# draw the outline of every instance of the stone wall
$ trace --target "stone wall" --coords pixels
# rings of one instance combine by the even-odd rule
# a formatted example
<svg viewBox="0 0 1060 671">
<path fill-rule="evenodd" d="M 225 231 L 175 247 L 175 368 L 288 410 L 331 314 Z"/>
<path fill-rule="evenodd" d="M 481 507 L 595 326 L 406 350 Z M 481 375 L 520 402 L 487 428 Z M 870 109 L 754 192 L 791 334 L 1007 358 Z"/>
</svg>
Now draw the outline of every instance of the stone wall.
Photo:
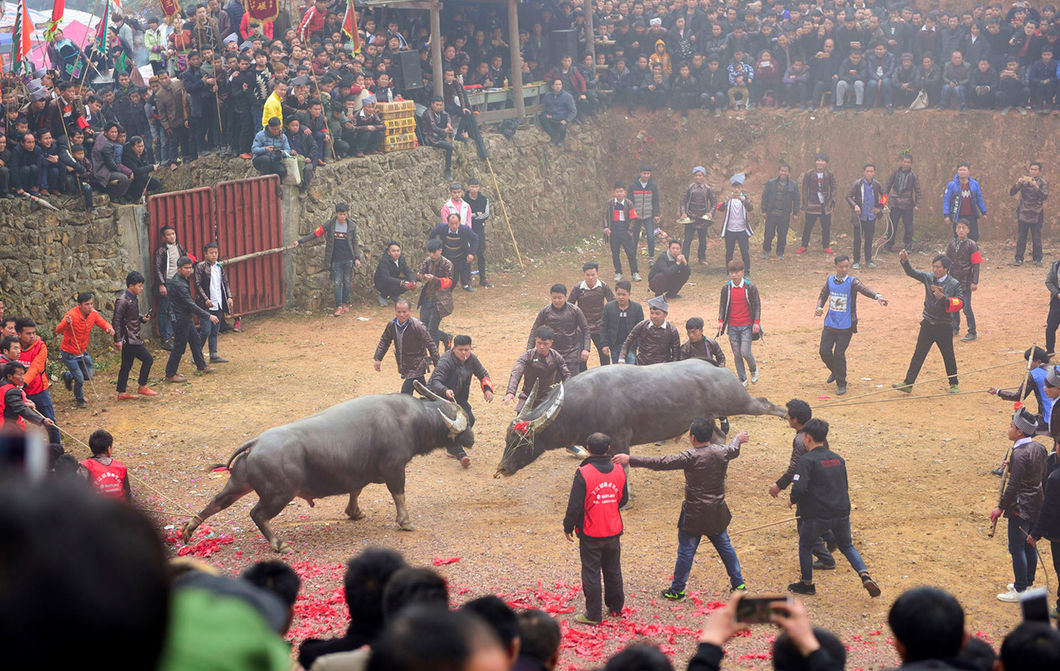
<svg viewBox="0 0 1060 671">
<path fill-rule="evenodd" d="M 72 200 L 53 196 L 48 201 L 61 208 L 62 212 L 54 212 L 25 200 L 0 200 L 0 295 L 6 304 L 8 313 L 20 316 L 27 315 L 42 323 L 41 334 L 51 333 L 57 320 L 74 304 L 74 295 L 80 291 L 94 291 L 98 309 L 109 320 L 115 299 L 124 288 L 124 280 L 128 270 L 139 267 L 139 262 L 130 258 L 128 247 L 122 242 L 137 237 L 138 233 L 128 228 L 139 220 L 134 211 L 141 208 L 100 206 L 90 213 Z M 117 210 L 129 213 L 119 218 Z"/>
<path fill-rule="evenodd" d="M 362 298 L 372 298 L 372 274 L 387 241 L 395 240 L 403 245 L 408 263 L 415 270 L 423 256 L 427 232 L 440 221 L 439 209 L 448 195 L 448 181 L 443 179 L 444 156 L 440 150 L 422 147 L 413 150 L 338 161 L 318 168 L 309 194 L 301 195 L 295 187 L 283 186 L 285 239 L 304 235 L 331 217 L 336 202 L 348 202 L 351 215 L 359 224 L 359 236 L 367 262 L 354 276 L 355 292 Z M 597 127 L 574 126 L 563 148 L 551 147 L 546 136 L 535 127 L 520 129 L 511 140 L 498 133 L 484 133 L 484 139 L 518 245 L 525 258 L 570 242 L 598 228 L 599 206 L 607 192 L 598 175 L 602 165 L 601 134 Z M 487 162 L 479 158 L 472 143 L 457 143 L 454 159 L 453 180 L 462 183 L 477 177 L 491 200 L 492 216 L 488 224 L 488 261 L 492 267 L 517 265 L 515 252 Z M 288 304 L 301 308 L 316 309 L 331 302 L 331 281 L 323 262 L 324 244 L 317 244 L 289 253 Z M 202 158 L 192 167 L 182 167 L 167 178 L 167 188 L 189 188 L 256 175 L 249 161 L 212 156 Z"/>
</svg>

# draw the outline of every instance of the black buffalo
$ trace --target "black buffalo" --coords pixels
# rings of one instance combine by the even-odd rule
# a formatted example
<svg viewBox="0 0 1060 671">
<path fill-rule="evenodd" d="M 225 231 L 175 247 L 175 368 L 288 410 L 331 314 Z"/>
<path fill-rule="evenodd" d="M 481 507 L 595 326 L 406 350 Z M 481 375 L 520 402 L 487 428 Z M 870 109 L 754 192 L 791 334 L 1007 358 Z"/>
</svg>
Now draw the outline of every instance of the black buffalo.
<svg viewBox="0 0 1060 671">
<path fill-rule="evenodd" d="M 534 407 L 536 387 L 519 415 L 507 428 L 505 450 L 495 475 L 511 475 L 529 464 L 546 451 L 584 444 L 590 434 L 601 431 L 612 438 L 612 453 L 627 452 L 631 446 L 663 440 L 684 434 L 696 417 L 715 418 L 741 414 L 785 416 L 787 411 L 763 398 L 751 397 L 738 378 L 730 371 L 699 359 L 643 366 L 612 365 L 591 369 L 552 388 L 542 403 Z"/>
<path fill-rule="evenodd" d="M 469 448 L 475 443 L 466 413 L 454 403 L 441 398 L 417 383 L 416 389 L 431 400 L 420 400 L 404 394 L 370 395 L 340 403 L 312 416 L 268 430 L 235 451 L 226 465 L 231 474 L 227 484 L 203 510 L 186 523 L 183 529 L 183 539 L 186 544 L 197 526 L 211 516 L 227 508 L 249 492 L 255 491 L 260 498 L 249 514 L 275 552 L 288 551 L 290 547 L 275 535 L 267 523 L 295 498 L 302 497 L 313 506 L 313 499 L 348 493 L 350 498 L 345 513 L 352 521 L 364 518 L 357 501 L 360 492 L 368 483 L 385 483 L 394 500 L 399 528 L 412 531 L 405 503 L 405 467 L 412 458 L 456 443 Z"/>
</svg>

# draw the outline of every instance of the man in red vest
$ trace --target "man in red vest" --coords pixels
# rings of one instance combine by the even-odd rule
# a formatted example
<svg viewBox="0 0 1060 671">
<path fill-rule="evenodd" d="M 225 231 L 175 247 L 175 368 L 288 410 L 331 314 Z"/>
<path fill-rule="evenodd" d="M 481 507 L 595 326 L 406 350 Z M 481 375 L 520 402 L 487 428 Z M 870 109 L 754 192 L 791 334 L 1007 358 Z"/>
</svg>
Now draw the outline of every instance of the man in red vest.
<svg viewBox="0 0 1060 671">
<path fill-rule="evenodd" d="M 80 465 L 87 470 L 90 482 L 97 493 L 109 498 L 117 498 L 131 501 L 131 492 L 128 480 L 126 466 L 121 462 L 111 457 L 113 438 L 111 434 L 105 430 L 100 429 L 93 432 L 89 439 L 89 446 L 92 450 L 93 456 L 82 461 Z"/>
<path fill-rule="evenodd" d="M 54 426 L 54 422 L 33 409 L 27 399 L 23 388 L 25 380 L 26 367 L 23 363 L 16 361 L 5 364 L 3 368 L 3 378 L 0 382 L 0 432 L 17 431 L 25 431 L 27 420 L 36 424 L 42 424 L 48 427 Z"/>
<path fill-rule="evenodd" d="M 620 541 L 623 525 L 619 509 L 628 502 L 628 492 L 624 470 L 612 464 L 608 455 L 611 445 L 610 437 L 602 433 L 592 433 L 585 444 L 591 456 L 583 461 L 575 475 L 563 524 L 566 537 L 572 543 L 576 532 L 580 540 L 579 546 L 582 572 L 582 586 L 586 602 L 586 612 L 575 617 L 578 622 L 594 625 L 602 620 L 601 588 L 600 577 L 602 571 L 605 602 L 611 615 L 619 615 L 624 605 L 624 596 L 620 558 Z"/>
</svg>

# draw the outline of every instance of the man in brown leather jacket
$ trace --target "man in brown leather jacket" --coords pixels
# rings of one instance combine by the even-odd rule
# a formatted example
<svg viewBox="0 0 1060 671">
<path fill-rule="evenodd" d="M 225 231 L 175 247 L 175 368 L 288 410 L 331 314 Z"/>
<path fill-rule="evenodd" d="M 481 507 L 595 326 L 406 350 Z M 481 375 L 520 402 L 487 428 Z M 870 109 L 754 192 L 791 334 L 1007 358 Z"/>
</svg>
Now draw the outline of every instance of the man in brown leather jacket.
<svg viewBox="0 0 1060 671">
<path fill-rule="evenodd" d="M 796 254 L 803 254 L 808 247 L 813 227 L 817 220 L 821 221 L 821 240 L 823 251 L 829 254 L 833 253 L 830 244 L 831 216 L 835 206 L 835 198 L 837 191 L 836 179 L 832 171 L 828 169 L 829 158 L 827 154 L 818 153 L 815 158 L 815 168 L 804 173 L 801 179 L 801 202 L 805 216 L 804 227 L 800 247 L 796 250 Z"/>
<path fill-rule="evenodd" d="M 1036 161 L 1029 164 L 1028 175 L 1020 178 L 1010 189 L 1010 195 L 1019 197 L 1017 208 L 1018 235 L 1015 256 L 1015 265 L 1022 265 L 1024 257 L 1029 232 L 1032 240 L 1032 258 L 1036 266 L 1041 266 L 1043 255 L 1041 241 L 1041 231 L 1044 219 L 1043 207 L 1048 195 L 1048 184 L 1041 176 L 1042 163 Z"/>
<path fill-rule="evenodd" d="M 1022 407 L 1013 416 L 1008 429 L 1008 439 L 1014 441 L 1008 460 L 1008 479 L 1003 488 L 999 504 L 990 514 L 992 524 L 1003 514 L 1008 518 L 1008 546 L 1012 559 L 1014 582 L 1007 591 L 997 595 L 998 600 L 1005 602 L 1019 602 L 1021 593 L 1033 586 L 1038 560 L 1035 546 L 1026 542 L 1027 537 L 1039 514 L 1043 501 L 1042 481 L 1046 473 L 1047 452 L 1044 446 L 1032 439 L 1038 430 L 1037 417 Z"/>
<path fill-rule="evenodd" d="M 749 440 L 747 432 L 741 432 L 726 445 L 712 444 L 711 440 L 718 428 L 712 419 L 698 418 L 692 422 L 689 432 L 692 447 L 678 454 L 661 457 L 633 456 L 626 454 L 615 455 L 611 461 L 617 465 L 648 468 L 652 470 L 685 470 L 685 497 L 678 523 L 678 549 L 672 585 L 661 594 L 669 600 L 682 600 L 686 595 L 685 588 L 694 557 L 703 535 L 707 537 L 718 552 L 729 576 L 732 591 L 746 590 L 738 558 L 731 544 L 726 530 L 732 516 L 725 501 L 725 480 L 729 461 L 739 456 L 741 445 Z"/>
<path fill-rule="evenodd" d="M 437 364 L 439 357 L 436 344 L 423 323 L 418 319 L 411 317 L 411 308 L 408 300 L 399 298 L 395 303 L 395 318 L 388 322 L 380 337 L 374 357 L 373 365 L 377 372 L 381 370 L 381 363 L 392 342 L 394 343 L 394 353 L 399 375 L 404 379 L 400 393 L 412 395 L 415 380 L 426 386 L 425 376 L 429 367 L 428 356 L 432 364 Z"/>
<path fill-rule="evenodd" d="M 517 414 L 522 410 L 535 384 L 540 382 L 538 393 L 535 403 L 535 407 L 544 401 L 550 388 L 556 383 L 569 379 L 571 374 L 563 357 L 552 347 L 555 336 L 554 331 L 549 326 L 539 326 L 535 332 L 535 346 L 522 354 L 512 369 L 504 400 L 506 405 L 516 401 L 518 392 L 518 402 L 515 409 Z M 521 379 L 523 384 L 522 393 L 518 391 Z"/>
</svg>

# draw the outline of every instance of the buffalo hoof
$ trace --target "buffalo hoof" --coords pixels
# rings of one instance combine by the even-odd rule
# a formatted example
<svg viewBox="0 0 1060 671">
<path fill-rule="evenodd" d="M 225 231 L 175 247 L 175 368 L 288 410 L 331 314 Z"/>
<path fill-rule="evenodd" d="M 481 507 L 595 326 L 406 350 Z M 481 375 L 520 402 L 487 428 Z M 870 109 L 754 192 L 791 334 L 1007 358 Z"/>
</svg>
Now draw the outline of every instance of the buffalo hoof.
<svg viewBox="0 0 1060 671">
<path fill-rule="evenodd" d="M 271 545 L 273 549 L 276 553 L 288 554 L 293 552 L 293 548 L 288 542 L 284 541 L 273 541 Z"/>
<path fill-rule="evenodd" d="M 399 521 L 399 529 L 403 531 L 415 531 L 417 528 L 407 521 L 403 522 Z"/>
<path fill-rule="evenodd" d="M 357 510 L 352 512 L 348 511 L 346 513 L 348 517 L 351 521 L 356 521 L 364 519 L 367 515 L 360 510 Z"/>
<path fill-rule="evenodd" d="M 191 526 L 190 522 L 184 523 L 181 533 L 181 538 L 184 545 L 188 544 L 194 531 L 194 530 Z"/>
</svg>

